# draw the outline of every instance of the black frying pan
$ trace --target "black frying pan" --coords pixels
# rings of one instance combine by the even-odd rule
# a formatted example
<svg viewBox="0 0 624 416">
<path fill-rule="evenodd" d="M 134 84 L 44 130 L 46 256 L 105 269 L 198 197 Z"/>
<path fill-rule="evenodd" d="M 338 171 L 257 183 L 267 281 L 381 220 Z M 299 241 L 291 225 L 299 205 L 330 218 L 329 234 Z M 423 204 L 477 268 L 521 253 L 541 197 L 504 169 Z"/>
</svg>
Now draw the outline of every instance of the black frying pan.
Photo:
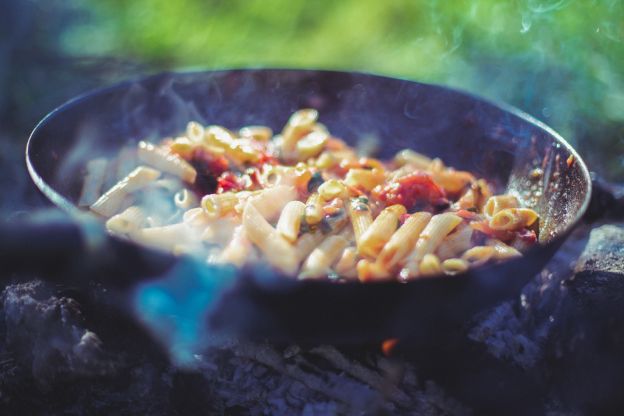
<svg viewBox="0 0 624 416">
<path fill-rule="evenodd" d="M 211 328 L 232 329 L 249 335 L 284 340 L 350 343 L 379 340 L 395 336 L 423 339 L 462 325 L 476 312 L 519 294 L 521 288 L 543 267 L 587 209 L 592 185 L 586 166 L 573 149 L 553 130 L 518 110 L 448 88 L 361 73 L 307 70 L 255 69 L 183 73 L 166 73 L 93 92 L 75 99 L 49 114 L 33 131 L 27 147 L 27 164 L 34 182 L 51 201 L 68 212 L 75 212 L 86 160 L 116 154 L 122 145 L 146 138 L 156 139 L 182 131 L 189 119 L 233 128 L 251 124 L 266 124 L 278 132 L 292 112 L 303 107 L 315 107 L 331 132 L 352 144 L 365 136 L 377 136 L 381 141 L 379 158 L 389 157 L 405 146 L 442 159 L 449 165 L 489 179 L 500 188 L 520 192 L 541 215 L 540 243 L 519 259 L 475 269 L 454 277 L 421 279 L 404 284 L 392 282 L 364 284 L 296 281 L 261 268 L 246 268 L 238 272 L 235 287 L 222 296 L 210 318 Z M 177 262 L 172 256 L 112 239 L 123 261 L 108 269 L 107 280 L 116 271 L 130 287 L 155 271 L 143 271 L 146 258 L 156 259 L 164 269 Z M 545 174 L 539 180 L 530 179 L 530 172 L 539 167 Z"/>
</svg>

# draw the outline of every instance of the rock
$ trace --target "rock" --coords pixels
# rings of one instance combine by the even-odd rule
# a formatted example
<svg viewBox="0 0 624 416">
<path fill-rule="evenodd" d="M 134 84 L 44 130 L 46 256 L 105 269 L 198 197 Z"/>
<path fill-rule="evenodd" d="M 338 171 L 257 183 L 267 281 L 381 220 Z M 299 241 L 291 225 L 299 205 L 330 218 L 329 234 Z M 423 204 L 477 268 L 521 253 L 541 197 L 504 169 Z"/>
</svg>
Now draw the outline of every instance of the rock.
<svg viewBox="0 0 624 416">
<path fill-rule="evenodd" d="M 575 266 L 573 276 L 565 282 L 568 294 L 564 303 L 555 318 L 556 326 L 553 333 L 549 364 L 550 381 L 556 388 L 558 399 L 570 409 L 582 409 L 589 414 L 609 414 L 624 407 L 620 386 L 624 385 L 624 227 L 620 225 L 603 225 L 592 229 L 587 243 Z"/>
<path fill-rule="evenodd" d="M 527 331 L 523 328 L 523 324 L 515 313 L 511 302 L 505 302 L 494 309 L 477 324 L 468 334 L 469 338 L 475 341 L 484 343 L 491 354 L 497 358 L 502 359 L 508 359 L 525 369 L 529 369 L 535 366 L 541 356 L 541 349 L 534 340 L 530 339 Z"/>
<path fill-rule="evenodd" d="M 114 365 L 101 348 L 101 342 L 96 334 L 86 328 L 78 304 L 71 298 L 55 297 L 47 286 L 38 280 L 26 283 L 8 286 L 4 291 L 0 300 L 4 317 L 6 332 L 6 343 L 14 351 L 18 352 L 18 357 L 22 362 L 30 364 L 33 377 L 42 384 L 49 383 L 60 377 L 91 375 L 106 375 L 114 369 Z"/>
<path fill-rule="evenodd" d="M 624 226 L 612 225 L 603 225 L 591 231 L 588 243 L 584 251 L 581 255 L 577 263 L 575 270 L 576 273 L 606 272 L 619 274 L 624 276 Z"/>
<path fill-rule="evenodd" d="M 573 296 L 591 313 L 609 313 L 624 314 L 624 226 L 614 225 L 603 225 L 592 230 L 587 244 L 576 265 L 573 278 L 567 282 Z"/>
</svg>

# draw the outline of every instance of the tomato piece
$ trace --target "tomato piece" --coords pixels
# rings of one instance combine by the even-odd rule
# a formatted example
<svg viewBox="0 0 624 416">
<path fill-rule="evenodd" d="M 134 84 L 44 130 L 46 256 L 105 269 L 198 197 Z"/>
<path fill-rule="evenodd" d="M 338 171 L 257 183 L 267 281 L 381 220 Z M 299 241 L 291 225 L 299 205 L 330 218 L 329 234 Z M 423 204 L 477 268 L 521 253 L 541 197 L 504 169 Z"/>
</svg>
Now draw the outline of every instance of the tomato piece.
<svg viewBox="0 0 624 416">
<path fill-rule="evenodd" d="M 229 163 L 227 159 L 221 155 L 217 155 L 200 147 L 196 147 L 191 153 L 189 162 L 197 169 L 203 172 L 218 176 L 229 168 Z"/>
<path fill-rule="evenodd" d="M 255 164 L 255 165 L 260 166 L 264 164 L 274 165 L 278 164 L 278 159 L 269 153 L 265 152 L 261 152 L 259 155 L 258 160 Z"/>
<path fill-rule="evenodd" d="M 477 215 L 476 213 L 468 210 L 463 209 L 459 209 L 456 213 L 458 216 L 466 220 L 470 220 L 474 219 Z"/>
<path fill-rule="evenodd" d="M 389 205 L 400 204 L 404 206 L 409 210 L 418 203 L 423 202 L 430 203 L 433 205 L 437 205 L 445 201 L 446 195 L 443 189 L 434 182 L 430 175 L 424 172 L 414 172 L 397 179 L 384 186 L 379 193 L 379 199 Z"/>
<path fill-rule="evenodd" d="M 536 243 L 537 241 L 537 236 L 534 230 L 528 229 L 524 229 L 519 231 L 518 232 L 518 238 L 525 243 L 529 244 L 531 245 Z"/>
<path fill-rule="evenodd" d="M 214 193 L 218 185 L 217 181 L 217 177 L 229 169 L 229 161 L 225 157 L 213 153 L 201 147 L 196 147 L 191 153 L 188 161 L 195 169 L 197 173 L 197 177 L 194 184 L 195 191 L 201 196 L 207 194 Z"/>
<path fill-rule="evenodd" d="M 217 180 L 217 193 L 221 193 L 231 191 L 237 192 L 244 189 L 245 185 L 243 180 L 235 174 L 229 171 L 222 173 Z"/>
</svg>

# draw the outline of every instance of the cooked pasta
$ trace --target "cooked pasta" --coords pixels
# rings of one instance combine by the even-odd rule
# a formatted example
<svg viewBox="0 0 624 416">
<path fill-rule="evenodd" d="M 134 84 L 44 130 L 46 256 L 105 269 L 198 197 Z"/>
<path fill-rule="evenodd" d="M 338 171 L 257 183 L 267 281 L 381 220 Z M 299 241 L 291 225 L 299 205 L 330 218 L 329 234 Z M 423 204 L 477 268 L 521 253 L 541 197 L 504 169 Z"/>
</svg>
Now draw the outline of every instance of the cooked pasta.
<svg viewBox="0 0 624 416">
<path fill-rule="evenodd" d="M 440 274 L 442 270 L 441 263 L 437 255 L 432 254 L 426 254 L 421 261 L 419 267 L 419 271 L 421 276 L 432 276 Z"/>
<path fill-rule="evenodd" d="M 313 250 L 303 264 L 299 278 L 301 279 L 326 277 L 333 263 L 339 259 L 343 249 L 347 246 L 348 242 L 344 237 L 336 235 L 327 238 L 317 247 Z"/>
<path fill-rule="evenodd" d="M 350 246 L 345 248 L 340 255 L 339 259 L 336 263 L 334 267 L 334 271 L 340 276 L 345 278 L 350 279 L 357 277 L 357 262 L 358 256 L 357 251 L 355 247 Z"/>
<path fill-rule="evenodd" d="M 352 199 L 349 204 L 348 213 L 353 227 L 356 243 L 358 247 L 358 251 L 360 251 L 360 246 L 362 243 L 362 236 L 372 223 L 373 221 L 372 214 L 366 197 L 357 197 L 359 198 Z"/>
<path fill-rule="evenodd" d="M 266 220 L 255 207 L 253 203 L 248 202 L 243 213 L 243 226 L 247 236 L 262 252 L 268 261 L 270 263 L 281 271 L 288 274 L 294 274 L 298 267 L 296 255 L 294 247 L 287 242 Z"/>
<path fill-rule="evenodd" d="M 305 204 L 295 200 L 287 203 L 281 213 L 277 226 L 277 231 L 287 240 L 292 243 L 296 241 L 298 236 L 303 215 L 305 211 Z"/>
<path fill-rule="evenodd" d="M 92 211 L 105 217 L 110 217 L 115 214 L 120 210 L 125 198 L 131 193 L 144 187 L 158 178 L 162 174 L 158 171 L 144 166 L 139 166 L 105 193 L 98 198 L 90 207 Z"/>
<path fill-rule="evenodd" d="M 433 216 L 422 232 L 417 242 L 414 250 L 410 255 L 406 262 L 406 266 L 402 273 L 405 278 L 412 278 L 418 276 L 418 266 L 426 254 L 431 254 L 436 250 L 444 238 L 458 225 L 462 222 L 462 218 L 453 213 L 448 212 Z"/>
<path fill-rule="evenodd" d="M 137 206 L 131 206 L 121 213 L 114 216 L 107 220 L 106 227 L 110 232 L 121 235 L 128 235 L 142 228 L 146 218 L 142 208 Z"/>
<path fill-rule="evenodd" d="M 402 149 L 389 162 L 358 154 L 357 150 L 331 134 L 314 109 L 301 109 L 293 114 L 277 135 L 269 126 L 254 125 L 232 128 L 189 121 L 184 130 L 157 143 L 139 142 L 135 148 L 125 147 L 113 161 L 100 158 L 88 163 L 79 203 L 106 219 L 106 227 L 111 233 L 178 254 L 201 256 L 209 263 L 227 263 L 239 266 L 263 260 L 283 273 L 303 279 L 355 279 L 360 281 L 405 280 L 463 273 L 470 268 L 522 256 L 521 252 L 537 242 L 539 230 L 539 214 L 510 194 L 496 194 L 487 180 L 447 166 L 438 158 L 432 158 L 410 149 Z"/>
<path fill-rule="evenodd" d="M 143 141 L 139 143 L 138 150 L 138 158 L 144 163 L 162 171 L 177 176 L 183 180 L 191 183 L 195 181 L 197 173 L 191 165 L 180 157 L 167 149 L 162 147 L 158 147 Z"/>
<path fill-rule="evenodd" d="M 98 158 L 87 163 L 86 170 L 86 174 L 80 197 L 78 201 L 78 206 L 83 207 L 92 205 L 97 200 L 104 182 L 106 174 L 106 170 L 108 163 L 105 158 Z"/>
<path fill-rule="evenodd" d="M 403 224 L 392 236 L 388 242 L 383 248 L 379 256 L 379 261 L 387 268 L 392 268 L 404 259 L 407 254 L 411 252 L 421 233 L 431 218 L 431 214 L 427 212 L 418 212 L 410 215 Z"/>
<path fill-rule="evenodd" d="M 384 246 L 389 240 L 398 227 L 399 223 L 399 218 L 406 213 L 405 206 L 396 204 L 386 208 L 381 212 L 359 238 L 358 245 L 358 251 L 363 256 L 367 256 L 372 258 L 377 256 Z"/>
</svg>

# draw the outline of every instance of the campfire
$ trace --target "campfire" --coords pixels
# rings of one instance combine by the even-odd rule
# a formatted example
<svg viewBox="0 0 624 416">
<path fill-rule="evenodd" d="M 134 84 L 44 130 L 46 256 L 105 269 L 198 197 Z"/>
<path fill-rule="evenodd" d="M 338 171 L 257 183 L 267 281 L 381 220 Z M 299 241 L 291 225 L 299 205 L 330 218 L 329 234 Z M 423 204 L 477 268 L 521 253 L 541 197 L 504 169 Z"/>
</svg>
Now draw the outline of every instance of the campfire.
<svg viewBox="0 0 624 416">
<path fill-rule="evenodd" d="M 66 106 L 38 127 L 29 144 L 29 168 L 40 189 L 69 215 L 43 213 L 3 225 L 0 252 L 5 268 L 0 272 L 7 285 L 2 293 L 0 368 L 1 404 L 13 412 L 38 413 L 46 409 L 99 413 L 153 413 L 352 414 L 366 412 L 400 414 L 526 414 L 575 411 L 604 412 L 622 404 L 616 388 L 621 382 L 620 302 L 624 233 L 617 225 L 623 208 L 621 190 L 597 180 L 589 207 L 589 178 L 580 159 L 555 133 L 518 112 L 444 88 L 367 75 L 334 72 L 268 70 L 166 75 L 94 93 Z M 126 141 L 171 134 L 190 119 L 219 119 L 230 125 L 251 124 L 302 106 L 318 107 L 329 114 L 327 123 L 348 139 L 360 140 L 364 132 L 380 138 L 382 154 L 408 142 L 418 143 L 426 154 L 447 156 L 459 168 L 475 169 L 498 185 L 533 194 L 535 207 L 543 217 L 541 245 L 520 260 L 474 270 L 453 278 L 374 284 L 288 281 L 269 267 L 212 267 L 190 258 L 175 258 L 107 235 L 99 222 L 75 209 L 85 159 L 114 152 Z M 527 185 L 526 176 L 538 166 L 545 178 L 537 188 Z M 269 90 L 275 95 L 258 110 L 256 95 L 267 98 Z"/>
</svg>

